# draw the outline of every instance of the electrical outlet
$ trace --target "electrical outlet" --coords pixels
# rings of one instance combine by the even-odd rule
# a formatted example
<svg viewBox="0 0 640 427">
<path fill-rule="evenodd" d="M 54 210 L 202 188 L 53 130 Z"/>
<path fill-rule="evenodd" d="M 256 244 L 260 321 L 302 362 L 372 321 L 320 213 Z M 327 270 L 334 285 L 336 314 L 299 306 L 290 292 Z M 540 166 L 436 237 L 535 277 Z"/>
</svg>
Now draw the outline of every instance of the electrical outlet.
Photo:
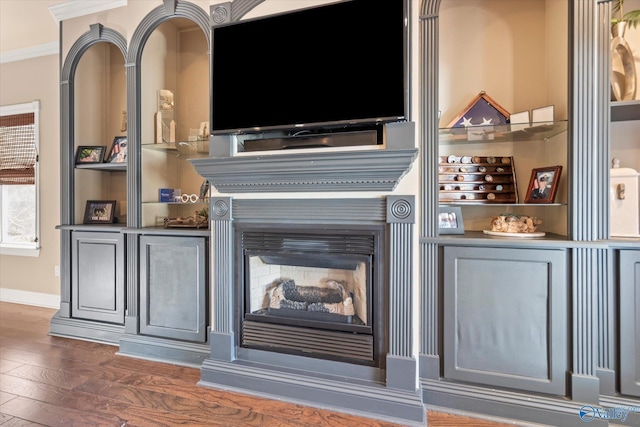
<svg viewBox="0 0 640 427">
<path fill-rule="evenodd" d="M 54 268 L 54 276 L 56 277 L 60 277 L 60 267 L 59 265 L 55 265 Z"/>
</svg>

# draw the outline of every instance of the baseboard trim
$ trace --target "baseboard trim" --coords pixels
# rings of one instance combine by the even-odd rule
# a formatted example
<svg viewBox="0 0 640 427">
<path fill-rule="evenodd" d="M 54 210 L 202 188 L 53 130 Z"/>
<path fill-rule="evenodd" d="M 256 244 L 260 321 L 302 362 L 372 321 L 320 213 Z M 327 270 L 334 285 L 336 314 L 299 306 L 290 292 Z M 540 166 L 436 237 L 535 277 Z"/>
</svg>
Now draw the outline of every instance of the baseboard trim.
<svg viewBox="0 0 640 427">
<path fill-rule="evenodd" d="M 42 307 L 56 309 L 60 308 L 60 295 L 40 293 L 4 288 L 0 288 L 0 301 L 5 302 L 19 304 Z"/>
<path fill-rule="evenodd" d="M 383 384 L 365 381 L 343 381 L 315 376 L 272 366 L 258 366 L 254 363 L 238 361 L 230 362 L 209 359 L 204 361 L 201 370 L 201 380 L 198 384 L 204 387 L 233 391 L 273 399 L 283 399 L 289 402 L 402 424 L 408 426 L 424 426 L 426 422 L 426 415 L 419 390 L 409 391 L 390 388 Z"/>
<path fill-rule="evenodd" d="M 420 379 L 424 404 L 436 410 L 440 408 L 447 408 L 446 412 L 462 410 L 469 412 L 516 421 L 519 425 L 556 425 L 581 427 L 586 424 L 580 417 L 580 410 L 586 403 L 573 401 L 563 397 L 546 396 L 493 388 L 489 388 L 441 380 Z M 608 425 L 605 420 L 595 419 L 588 423 L 590 427 L 604 427 Z"/>
</svg>

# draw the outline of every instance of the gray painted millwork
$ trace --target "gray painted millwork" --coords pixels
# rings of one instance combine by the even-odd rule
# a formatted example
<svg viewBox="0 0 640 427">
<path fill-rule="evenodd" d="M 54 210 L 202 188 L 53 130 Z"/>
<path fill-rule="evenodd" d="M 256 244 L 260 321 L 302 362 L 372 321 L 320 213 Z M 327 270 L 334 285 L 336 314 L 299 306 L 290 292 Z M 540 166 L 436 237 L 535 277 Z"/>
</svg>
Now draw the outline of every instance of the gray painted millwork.
<svg viewBox="0 0 640 427">
<path fill-rule="evenodd" d="M 640 317 L 637 313 L 640 313 L 640 250 L 620 250 L 619 257 L 620 276 L 619 280 L 620 290 L 619 296 L 620 300 L 620 386 L 622 394 L 630 396 L 640 396 Z"/>
<path fill-rule="evenodd" d="M 208 260 L 207 237 L 140 236 L 140 281 L 139 285 L 140 299 L 140 334 L 196 342 L 206 342 L 207 314 L 207 297 L 208 281 L 206 264 Z"/>
<path fill-rule="evenodd" d="M 452 261 L 445 253 L 455 249 L 483 253 L 497 242 L 471 233 L 467 236 L 437 236 L 438 193 L 436 164 L 438 153 L 438 17 L 441 0 L 423 0 L 421 4 L 420 37 L 421 46 L 420 83 L 421 126 L 419 130 L 422 166 L 420 253 L 421 265 L 421 311 L 420 376 L 425 404 L 478 412 L 558 425 L 579 425 L 583 423 L 577 415 L 581 401 L 613 407 L 619 405 L 638 406 L 638 401 L 629 401 L 615 395 L 620 389 L 616 378 L 629 378 L 629 372 L 617 364 L 617 285 L 614 277 L 629 278 L 634 268 L 623 262 L 614 269 L 613 253 L 616 242 L 605 241 L 609 238 L 609 120 L 637 120 L 637 102 L 619 103 L 610 111 L 609 56 L 611 4 L 610 0 L 569 0 L 569 103 L 568 156 L 569 208 L 567 237 L 550 236 L 538 242 L 504 241 L 496 244 L 505 249 L 500 259 L 509 264 L 517 259 L 516 254 L 529 248 L 546 253 L 563 252 L 567 274 L 564 281 L 554 280 L 552 291 L 561 286 L 563 298 L 568 298 L 567 311 L 555 314 L 563 319 L 554 326 L 566 325 L 563 334 L 566 338 L 555 356 L 568 355 L 568 361 L 560 361 L 560 367 L 566 370 L 568 381 L 563 387 L 564 379 L 542 392 L 567 396 L 575 403 L 564 406 L 552 396 L 521 394 L 517 390 L 541 390 L 525 380 L 506 384 L 503 379 L 477 377 L 453 363 L 459 350 L 451 343 L 455 338 L 455 324 L 464 320 L 457 311 L 452 313 L 451 299 L 462 298 L 456 282 L 465 279 L 445 271 Z M 438 378 L 451 374 L 451 368 L 457 380 L 508 387 L 513 390 L 473 389 L 461 382 L 442 383 Z M 627 351 L 631 366 L 637 369 L 639 351 Z M 627 303 L 627 318 L 637 316 L 638 308 Z M 505 268 L 504 264 L 494 260 L 495 268 Z M 465 321 L 475 320 L 472 310 Z M 495 286 L 484 284 L 490 289 L 499 289 L 499 282 Z M 541 278 L 534 286 L 541 286 L 546 281 Z M 484 363 L 471 357 L 467 362 Z M 440 304 L 442 292 L 445 300 L 444 308 Z M 623 245 L 637 247 L 638 241 Z M 505 322 L 519 323 L 504 317 Z M 553 266 L 563 265 L 557 259 Z"/>
<path fill-rule="evenodd" d="M 209 14 L 194 4 L 180 0 L 157 0 L 159 5 L 143 18 L 129 40 L 113 30 L 94 23 L 71 47 L 60 70 L 61 146 L 61 304 L 51 323 L 51 334 L 120 345 L 120 354 L 201 367 L 201 385 L 290 401 L 413 425 L 424 425 L 425 406 L 552 425 L 583 426 L 578 414 L 583 405 L 608 408 L 640 407 L 640 241 L 609 238 L 610 121 L 639 120 L 640 101 L 609 103 L 610 0 L 567 0 L 569 11 L 568 170 L 568 236 L 549 235 L 539 240 L 492 239 L 471 231 L 461 236 L 438 236 L 438 191 L 439 27 L 440 0 L 419 0 L 419 87 L 407 89 L 418 96 L 419 121 L 385 125 L 385 146 L 362 150 L 292 152 L 263 155 L 236 152 L 236 137 L 211 137 L 209 158 L 191 162 L 223 195 L 210 201 L 211 231 L 142 228 L 141 107 L 141 62 L 146 41 L 159 24 L 175 17 L 189 18 L 202 30 L 210 46 L 211 26 L 239 20 L 265 0 L 237 0 L 210 6 Z M 236 336 L 234 246 L 234 225 L 272 226 L 384 225 L 385 229 L 388 333 L 385 337 L 385 369 L 240 347 Z M 99 41 L 115 44 L 124 55 L 126 72 L 129 150 L 127 164 L 127 226 L 77 225 L 74 216 L 74 73 L 84 52 Z M 418 133 L 421 186 L 418 196 L 388 195 L 418 159 L 414 133 Z M 360 192 L 357 198 L 281 199 L 251 198 L 251 193 L 290 192 Z M 85 283 L 95 265 L 107 270 L 101 279 Z M 77 297 L 94 285 L 100 291 L 86 300 Z M 177 291 L 185 301 L 177 308 L 168 303 Z M 630 414 L 626 425 L 640 424 L 640 413 Z M 525 333 L 532 333 L 547 347 L 529 342 Z M 126 296 L 125 303 L 112 305 L 111 295 Z M 418 227 L 418 255 L 414 257 L 415 223 Z M 171 272 L 180 272 L 185 281 L 169 280 Z M 608 422 L 597 419 L 588 424 L 604 427 Z M 419 270 L 420 284 L 412 282 L 415 269 Z M 88 245 L 91 250 L 80 252 L 77 245 Z M 366 196 L 372 190 L 385 196 Z M 210 239 L 212 256 L 206 256 Z"/>
<path fill-rule="evenodd" d="M 74 226 L 78 222 L 74 217 L 75 206 L 74 193 L 75 180 L 74 161 L 75 134 L 74 93 L 74 78 L 77 67 L 84 53 L 92 46 L 97 43 L 111 43 L 117 47 L 125 58 L 127 53 L 127 43 L 125 37 L 116 31 L 98 24 L 92 24 L 87 32 L 77 39 L 68 52 L 60 71 L 60 158 L 61 202 L 60 215 L 61 227 L 60 246 L 61 260 L 60 309 L 51 323 L 50 333 L 54 335 L 72 336 L 115 343 L 118 339 L 122 332 L 122 328 L 100 322 L 94 324 L 78 319 L 72 319 L 72 305 L 76 302 L 72 301 L 72 271 L 74 267 L 72 263 L 73 229 L 85 229 L 81 226 Z M 90 268 L 89 264 L 80 268 Z M 123 247 L 124 242 L 118 244 Z M 118 285 L 124 286 L 124 282 Z"/>
<path fill-rule="evenodd" d="M 343 151 L 314 152 L 256 155 L 231 155 L 230 149 L 232 137 L 212 137 L 212 149 L 213 157 L 190 160 L 200 175 L 207 177 L 219 193 L 350 191 L 391 191 L 396 187 L 399 181 L 409 170 L 418 153 L 417 148 L 407 148 L 415 139 L 413 122 L 387 124 L 384 129 L 386 149 Z"/>
<path fill-rule="evenodd" d="M 124 282 L 125 278 L 125 246 L 124 242 L 125 236 L 119 233 L 89 232 L 79 232 L 72 232 L 72 248 L 71 255 L 72 263 L 71 298 L 72 304 L 70 317 L 119 324 L 124 324 L 125 290 Z"/>
<path fill-rule="evenodd" d="M 557 395 L 566 392 L 567 348 L 567 318 L 565 311 L 567 304 L 567 250 L 519 249 L 444 246 L 444 378 Z"/>
<path fill-rule="evenodd" d="M 232 223 L 256 223 L 262 226 L 281 223 L 309 225 L 364 223 L 389 225 L 389 236 L 387 253 L 395 255 L 389 257 L 389 307 L 393 320 L 389 321 L 387 364 L 386 371 L 325 360 L 314 360 L 312 364 L 316 373 L 310 371 L 308 359 L 298 356 L 284 355 L 239 347 L 234 338 L 234 280 L 231 269 L 224 267 L 222 274 L 214 273 L 214 307 L 215 319 L 211 336 L 211 357 L 203 363 L 201 384 L 209 387 L 239 390 L 253 394 L 270 394 L 313 405 L 329 406 L 355 413 L 366 412 L 381 417 L 413 423 L 424 421 L 424 411 L 421 407 L 419 393 L 415 385 L 417 365 L 412 355 L 413 324 L 412 319 L 412 231 L 415 215 L 415 201 L 413 196 L 389 196 L 385 198 L 340 199 L 233 199 L 226 197 L 215 197 L 211 200 L 215 251 L 213 255 L 214 266 L 231 266 L 233 260 L 234 242 Z M 355 388 L 349 382 L 334 378 L 341 370 L 350 373 L 349 377 L 357 376 L 362 382 Z M 298 364 L 303 371 L 291 372 Z"/>
</svg>

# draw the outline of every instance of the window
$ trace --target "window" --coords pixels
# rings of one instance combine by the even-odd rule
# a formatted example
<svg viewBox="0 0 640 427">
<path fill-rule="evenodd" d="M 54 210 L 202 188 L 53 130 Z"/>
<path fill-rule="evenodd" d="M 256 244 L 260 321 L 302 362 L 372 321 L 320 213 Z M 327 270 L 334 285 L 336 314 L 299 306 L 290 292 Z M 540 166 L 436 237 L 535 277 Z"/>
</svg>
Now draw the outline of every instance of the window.
<svg viewBox="0 0 640 427">
<path fill-rule="evenodd" d="M 0 106 L 0 254 L 37 256 L 39 247 L 38 166 L 39 124 L 39 100 L 29 103 L 6 106 Z"/>
</svg>

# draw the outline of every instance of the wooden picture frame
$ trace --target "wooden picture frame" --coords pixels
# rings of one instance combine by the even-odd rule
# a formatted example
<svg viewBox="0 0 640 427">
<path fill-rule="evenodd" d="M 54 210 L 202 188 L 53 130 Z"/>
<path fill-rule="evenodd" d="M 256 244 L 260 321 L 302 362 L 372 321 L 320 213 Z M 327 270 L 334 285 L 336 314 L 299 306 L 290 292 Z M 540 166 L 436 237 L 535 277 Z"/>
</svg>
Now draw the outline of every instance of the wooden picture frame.
<svg viewBox="0 0 640 427">
<path fill-rule="evenodd" d="M 77 164 L 85 164 L 102 163 L 104 158 L 105 146 L 78 146 L 76 151 L 75 162 Z"/>
<path fill-rule="evenodd" d="M 533 169 L 527 191 L 525 201 L 525 203 L 529 203 L 550 204 L 554 202 L 562 170 L 562 166 L 558 165 Z"/>
<path fill-rule="evenodd" d="M 115 212 L 116 200 L 87 200 L 86 205 L 83 224 L 110 224 L 115 222 Z"/>
<path fill-rule="evenodd" d="M 112 163 L 125 163 L 127 154 L 127 136 L 116 136 L 113 141 L 107 162 Z"/>
<path fill-rule="evenodd" d="M 439 209 L 438 221 L 439 225 L 439 234 L 464 234 L 464 226 L 461 208 L 453 206 L 440 206 Z"/>
</svg>

